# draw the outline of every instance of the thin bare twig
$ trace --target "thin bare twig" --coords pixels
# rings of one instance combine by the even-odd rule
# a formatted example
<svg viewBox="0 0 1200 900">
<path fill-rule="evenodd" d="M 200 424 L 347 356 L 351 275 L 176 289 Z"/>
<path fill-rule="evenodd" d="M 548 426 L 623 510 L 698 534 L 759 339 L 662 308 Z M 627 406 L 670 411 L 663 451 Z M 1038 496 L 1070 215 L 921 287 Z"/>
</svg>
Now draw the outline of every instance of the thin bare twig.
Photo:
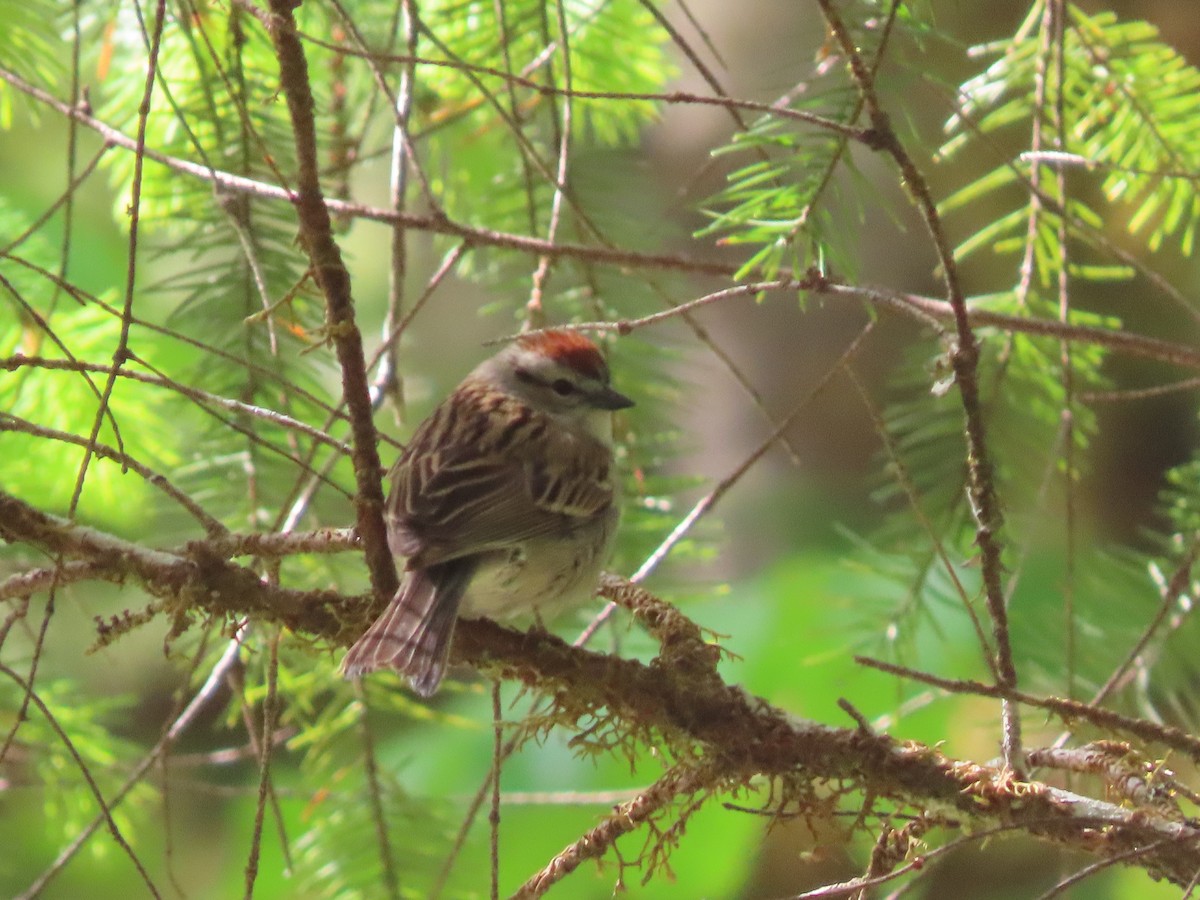
<svg viewBox="0 0 1200 900">
<path fill-rule="evenodd" d="M 642 582 L 651 574 L 690 531 L 697 521 L 709 512 L 758 460 L 762 458 L 794 423 L 800 414 L 826 387 L 832 379 L 854 356 L 873 327 L 873 322 L 868 322 L 838 359 L 826 372 L 813 388 L 801 399 L 767 437 L 736 467 L 701 498 L 647 558 L 629 580 L 633 585 Z M 616 604 L 611 600 L 575 640 L 574 646 L 584 647 L 616 610 Z"/>
<path fill-rule="evenodd" d="M 30 684 L 17 673 L 0 662 L 0 673 L 14 682 L 27 694 L 31 702 L 41 713 L 78 768 L 84 780 L 100 808 L 97 824 L 106 824 L 114 841 L 130 859 L 149 892 L 156 898 L 161 896 L 145 867 L 116 824 L 112 812 L 121 796 L 121 792 L 113 799 L 106 801 L 89 768 L 70 737 Z M 34 896 L 32 889 L 26 896 Z"/>
<path fill-rule="evenodd" d="M 397 900 L 401 897 L 400 884 L 389 833 L 386 811 L 384 805 L 384 793 L 379 769 L 374 732 L 370 718 L 370 707 L 364 702 L 362 680 L 356 680 L 353 686 L 358 700 L 359 731 L 362 741 L 367 793 L 382 872 L 384 886 L 390 899 Z"/>
<path fill-rule="evenodd" d="M 1113 855 L 1085 866 L 1071 875 L 1062 879 L 1052 888 L 1041 894 L 1036 900 L 1051 900 L 1056 897 L 1062 896 L 1066 891 L 1103 870 L 1125 863 L 1142 855 L 1152 853 L 1172 839 L 1167 837 L 1143 847 L 1135 847 Z"/>
<path fill-rule="evenodd" d="M 258 871 L 263 827 L 268 800 L 271 793 L 271 762 L 274 746 L 270 738 L 275 729 L 278 694 L 278 651 L 281 632 L 277 627 L 270 640 L 267 667 L 267 690 L 263 701 L 261 734 L 256 737 L 250 729 L 251 741 L 258 744 L 258 761 L 260 773 L 255 813 L 250 841 L 250 848 L 245 871 L 245 899 L 251 900 Z"/>
<path fill-rule="evenodd" d="M 21 232 L 0 248 L 0 258 L 8 257 L 25 241 L 31 236 L 40 232 L 58 209 L 66 207 L 66 217 L 70 223 L 70 210 L 73 199 L 80 186 L 89 178 L 101 161 L 103 157 L 113 145 L 106 141 L 82 170 L 69 179 L 67 187 L 48 207 Z M 73 134 L 79 123 L 70 118 L 69 125 Z M 69 241 L 63 251 L 63 260 L 67 257 L 69 250 Z M 66 232 L 70 235 L 70 227 Z"/>
<path fill-rule="evenodd" d="M 490 894 L 492 900 L 499 900 L 500 851 L 499 847 L 501 816 L 501 804 L 500 775 L 503 762 L 506 757 L 503 751 L 503 721 L 501 697 L 501 683 L 499 679 L 492 680 L 493 756 L 490 780 L 491 784 L 491 806 L 488 820 L 489 824 Z"/>
<path fill-rule="evenodd" d="M 1076 400 L 1072 343 L 1063 339 L 1060 343 L 1061 378 L 1063 389 L 1063 407 L 1061 413 L 1064 435 L 1063 468 L 1064 507 L 1063 512 L 1063 530 L 1066 539 L 1064 548 L 1063 611 L 1065 637 L 1066 691 L 1068 696 L 1075 697 L 1076 667 L 1075 579 L 1077 550 L 1076 493 L 1075 427 L 1074 410 Z M 1067 12 L 1061 0 L 1051 0 L 1047 5 L 1052 44 L 1055 77 L 1054 104 L 1054 148 L 1065 150 L 1068 131 L 1065 115 L 1065 23 Z M 1071 318 L 1067 221 L 1059 216 L 1056 241 L 1059 249 L 1057 280 L 1059 320 L 1068 325 Z M 1055 174 L 1056 197 L 1064 209 L 1068 204 L 1065 168 L 1058 167 Z"/>
<path fill-rule="evenodd" d="M 558 131 L 558 157 L 554 180 L 555 188 L 552 198 L 546 236 L 548 243 L 557 243 L 568 181 L 573 133 L 573 101 L 568 95 L 561 101 L 561 119 L 555 123 Z M 526 322 L 532 326 L 542 325 L 545 320 L 543 297 L 550 273 L 552 258 L 544 254 L 539 257 L 533 276 L 530 295 L 526 308 Z M 570 47 L 570 36 L 562 0 L 555 3 L 559 56 L 561 64 L 563 82 L 569 91 L 573 84 Z"/>
<path fill-rule="evenodd" d="M 581 330 L 612 331 L 624 334 L 680 316 L 712 303 L 763 293 L 807 291 L 816 295 L 863 302 L 873 307 L 900 313 L 940 332 L 944 332 L 943 323 L 954 322 L 954 309 L 948 302 L 910 293 L 875 286 L 855 285 L 824 277 L 818 273 L 808 273 L 801 279 L 786 277 L 769 281 L 749 283 L 711 293 L 663 311 L 634 319 L 586 323 L 571 327 Z M 1125 331 L 1063 323 L 1059 320 L 995 313 L 988 309 L 968 309 L 968 320 L 974 328 L 988 328 L 1101 347 L 1118 354 L 1162 362 L 1185 369 L 1200 370 L 1200 352 L 1191 346 Z M 1194 386 L 1189 381 L 1178 388 Z M 1082 399 L 1095 399 L 1091 394 Z"/>
<path fill-rule="evenodd" d="M 237 665 L 240 639 L 231 640 L 225 652 L 205 682 L 185 708 L 166 730 L 163 736 L 135 768 L 119 790 L 108 801 L 109 812 L 117 807 L 159 759 L 179 738 L 217 695 L 231 666 Z M 94 819 L 63 849 L 51 865 L 21 894 L 13 900 L 31 900 L 41 894 L 49 882 L 63 869 L 107 819 L 103 813 Z"/>
<path fill-rule="evenodd" d="M 864 101 L 880 149 L 894 160 L 906 187 L 925 224 L 936 251 L 948 302 L 952 308 L 956 339 L 949 356 L 964 410 L 969 482 L 968 493 L 976 523 L 976 543 L 979 548 L 983 581 L 989 614 L 992 621 L 999 684 L 1014 689 L 1017 683 L 1003 593 L 1000 530 L 1003 518 L 995 489 L 977 378 L 979 347 L 973 330 L 952 247 L 946 235 L 927 181 L 896 135 L 875 91 L 873 76 L 857 50 L 856 43 L 831 0 L 817 0 L 827 22 L 849 64 L 851 75 Z M 1002 703 L 1003 735 L 1002 745 L 1007 765 L 1020 766 L 1020 712 L 1007 700 Z"/>
<path fill-rule="evenodd" d="M 983 841 L 1000 834 L 1014 831 L 1014 826 L 1002 825 L 960 837 L 919 854 L 904 865 L 884 874 L 873 876 L 860 876 L 841 883 L 825 885 L 794 896 L 788 900 L 834 900 L 834 898 L 851 897 L 869 889 L 895 880 L 914 871 L 922 871 L 930 861 L 959 850 L 970 843 Z"/>
<path fill-rule="evenodd" d="M 1179 751 L 1200 762 L 1200 737 L 1188 734 L 1181 729 L 1127 716 L 1083 702 L 1055 697 L 1043 697 L 971 680 L 944 678 L 907 667 L 856 655 L 855 660 L 859 664 L 940 688 L 951 693 L 976 695 L 1011 700 L 1046 710 L 1069 721 L 1084 720 L 1098 727 L 1128 733 L 1147 741 L 1159 743 Z"/>
</svg>

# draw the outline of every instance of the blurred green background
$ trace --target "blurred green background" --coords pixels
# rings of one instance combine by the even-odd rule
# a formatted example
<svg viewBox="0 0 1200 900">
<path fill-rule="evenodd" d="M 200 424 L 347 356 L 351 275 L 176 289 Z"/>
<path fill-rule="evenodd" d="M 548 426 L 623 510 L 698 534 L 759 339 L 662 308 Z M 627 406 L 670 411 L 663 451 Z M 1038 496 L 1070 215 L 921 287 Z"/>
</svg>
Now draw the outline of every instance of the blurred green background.
<svg viewBox="0 0 1200 900">
<path fill-rule="evenodd" d="M 944 698 L 854 665 L 853 653 L 900 659 L 929 671 L 966 677 L 982 673 L 980 654 L 946 584 L 935 584 L 918 600 L 896 591 L 906 562 L 863 546 L 886 512 L 879 438 L 852 385 L 836 378 L 787 434 L 799 464 L 777 447 L 748 474 L 649 586 L 722 638 L 724 677 L 797 716 L 850 728 L 840 696 L 896 737 L 936 743 L 948 756 L 986 761 L 997 756 L 997 710 L 989 701 Z M 268 812 L 254 893 L 261 897 L 380 896 L 377 849 L 363 813 L 360 701 L 335 677 L 340 651 L 284 636 L 281 669 L 283 743 L 272 763 L 279 821 Z M 613 343 L 614 381 L 642 405 L 625 462 L 632 483 L 645 474 L 654 490 L 634 494 L 616 570 L 628 574 L 698 498 L 736 467 L 770 430 L 728 373 L 678 320 Z M 200 623 L 164 654 L 167 622 L 158 620 L 89 655 L 95 620 L 145 605 L 137 590 L 85 582 L 60 591 L 38 677 L 72 734 L 105 794 L 112 792 L 196 688 L 226 640 Z M 706 803 L 671 840 L 670 866 L 643 886 L 644 830 L 622 838 L 599 866 L 588 863 L 552 895 L 607 898 L 618 882 L 639 898 L 762 898 L 783 896 L 861 872 L 870 844 L 844 838 L 849 820 L 758 817 L 771 785 Z M 228 689 L 122 807 L 117 820 L 165 895 L 212 898 L 242 895 L 259 781 L 237 701 Z M 404 895 L 427 896 L 469 802 L 488 774 L 493 741 L 490 686 L 465 672 L 427 707 L 414 703 L 388 675 L 371 679 L 366 692 Z M 603 220 L 619 222 L 623 245 L 699 253 L 697 201 L 719 190 L 728 169 L 709 160 L 733 127 L 718 110 L 672 105 L 623 145 L 583 142 L 574 161 L 578 192 Z M 503 767 L 500 882 L 503 895 L 663 769 L 648 747 L 634 765 L 620 754 L 581 755 L 557 729 L 530 742 Z M 1137 403 L 1102 405 L 1079 495 L 1081 544 L 1144 551 L 1163 518 L 1157 503 L 1166 470 L 1187 460 L 1196 446 L 1195 392 L 1179 392 Z M 696 316 L 747 374 L 772 416 L 781 417 L 824 375 L 868 318 L 859 307 L 778 300 L 721 304 Z M 407 332 L 401 349 L 409 422 L 380 414 L 381 428 L 399 441 L 485 352 L 481 342 L 513 332 L 533 263 L 523 258 L 501 276 L 452 278 Z M 66 754 L 42 755 L 54 739 L 32 712 L 0 770 L 0 896 L 25 891 L 97 811 Z M 771 102 L 807 70 L 827 38 L 815 4 L 689 4 L 720 52 L 730 94 Z M 856 161 L 882 201 L 835 220 L 857 261 L 857 280 L 938 296 L 939 284 L 919 225 L 882 163 L 865 155 Z M 1012 34 L 1025 4 L 941 0 L 929 3 L 939 29 L 959 43 L 930 43 L 928 77 L 880 85 L 933 149 L 949 110 L 931 83 L 956 83 L 971 71 L 961 48 Z M 29 227 L 62 193 L 67 130 L 59 117 L 14 100 L 10 124 L 0 138 L 0 244 Z M 912 891 L 922 897 L 1033 897 L 1084 864 L 1021 838 L 965 848 L 926 872 Z M 1053 520 L 1042 531 L 1021 520 L 1038 538 L 1021 561 L 1013 627 L 1031 687 L 1060 685 L 1062 537 Z M 129 248 L 120 174 L 91 178 L 76 194 L 68 277 L 87 291 L 119 304 Z M 211 464 L 203 418 L 164 419 L 140 393 L 119 387 L 114 406 L 132 442 L 189 486 L 226 478 L 240 496 L 242 456 Z M 140 480 L 99 465 L 80 503 L 79 519 L 126 537 L 167 547 L 199 535 Z M 0 431 L 0 487 L 59 512 L 71 496 L 79 453 Z M 147 890 L 125 854 L 101 833 L 51 882 L 43 897 L 142 897 Z M 390 234 L 362 221 L 342 235 L 364 332 L 373 342 L 383 322 Z M 1192 342 L 1197 327 L 1159 305 L 1130 303 L 1121 284 L 1080 293 L 1082 307 L 1119 316 L 1133 330 Z M 1189 2 L 1081 3 L 1154 23 L 1187 60 L 1200 61 L 1200 19 Z M 879 397 L 887 396 L 906 350 L 923 340 L 913 325 L 886 318 L 855 368 Z M 85 390 L 34 380 L 4 397 L 78 429 L 95 411 Z M 146 291 L 137 313 L 208 340 L 241 321 L 215 323 L 174 294 Z M 489 853 L 485 806 L 448 881 L 448 895 L 486 896 Z M 207 265 L 203 249 L 166 243 L 140 255 L 139 286 Z M 1068 895 L 1088 898 L 1177 896 L 1139 872 L 1113 869 Z M 73 351 L 92 362 L 111 359 L 114 322 L 80 311 L 70 327 Z M 362 591 L 366 575 L 343 559 L 284 567 L 296 579 Z M 610 272 L 604 311 L 638 316 L 660 309 L 652 293 Z M 45 596 L 7 638 L 5 664 L 26 671 Z M 245 698 L 261 702 L 270 635 L 256 630 L 247 641 Z M 332 364 L 285 342 L 283 352 L 314 388 L 337 394 Z M 202 353 L 152 345 L 157 358 L 212 391 Z M 650 638 L 621 621 L 598 645 L 645 659 L 654 654 Z M 1117 386 L 1134 387 L 1165 380 L 1163 367 L 1114 360 L 1105 371 Z M 376 158 L 355 173 L 355 197 L 385 203 L 387 160 Z M 1011 277 L 1012 259 L 987 257 L 964 266 L 965 281 L 983 287 Z M 446 248 L 414 235 L 411 286 L 418 291 Z M 551 316 L 591 318 L 588 295 L 575 285 L 546 304 Z M 1080 646 L 1099 670 L 1126 645 L 1085 627 Z M 1166 249 L 1153 261 L 1174 283 L 1195 284 L 1195 261 Z M 7 305 L 0 312 L 3 355 L 21 350 L 29 326 Z M 305 526 L 350 524 L 350 503 L 327 494 Z M 662 278 L 675 303 L 724 286 L 718 279 Z M 1144 583 L 1113 618 L 1140 624 L 1156 601 Z M 53 259 L 64 237 L 59 214 L 39 228 L 40 251 Z M 230 527 L 247 530 L 271 520 L 241 497 Z M 10 680 L 0 690 L 0 722 L 10 728 L 22 696 Z M 1028 742 L 1053 741 L 1060 725 L 1030 714 Z M 505 685 L 505 719 L 518 722 L 532 701 Z M 703 92 L 703 83 L 676 52 L 678 89 Z M 4 575 L 46 562 L 11 551 L 0 559 Z M 947 194 L 962 173 L 931 167 L 935 190 Z M 591 610 L 555 623 L 560 634 L 575 635 Z M 79 159 L 99 150 L 97 136 L 82 131 Z M 739 263 L 739 248 L 723 246 L 713 256 Z M 1112 580 L 1117 570 L 1098 566 L 1083 576 Z M 303 326 L 312 337 L 321 315 L 310 310 Z"/>
</svg>

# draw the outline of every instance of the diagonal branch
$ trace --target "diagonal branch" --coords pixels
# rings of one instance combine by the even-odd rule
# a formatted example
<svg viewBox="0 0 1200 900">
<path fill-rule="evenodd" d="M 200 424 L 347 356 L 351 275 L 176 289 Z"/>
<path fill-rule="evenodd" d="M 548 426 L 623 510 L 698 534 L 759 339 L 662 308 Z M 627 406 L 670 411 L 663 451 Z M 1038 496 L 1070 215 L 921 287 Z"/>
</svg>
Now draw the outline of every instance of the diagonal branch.
<svg viewBox="0 0 1200 900">
<path fill-rule="evenodd" d="M 541 238 L 469 225 L 439 213 L 427 214 L 399 211 L 326 197 L 322 202 L 332 214 L 393 225 L 401 224 L 413 229 L 452 236 L 472 244 L 488 245 L 531 254 L 583 259 L 620 266 L 668 270 L 729 277 L 737 271 L 738 265 L 690 258 L 683 255 L 646 253 L 634 250 L 565 242 L 554 243 Z M 298 192 L 220 170 L 145 147 L 143 156 L 175 171 L 211 183 L 218 194 L 227 192 L 299 204 Z M 9 70 L 0 67 L 0 80 L 39 103 L 54 110 L 69 120 L 78 122 L 100 134 L 108 143 L 131 151 L 137 148 L 136 141 L 119 130 L 31 84 Z"/>
<path fill-rule="evenodd" d="M 709 767 L 700 767 L 678 764 L 655 783 L 632 799 L 615 807 L 613 813 L 561 851 L 542 869 L 530 878 L 512 895 L 514 900 L 532 900 L 539 897 L 589 859 L 597 859 L 604 855 L 619 837 L 632 831 L 671 804 L 677 797 L 698 792 L 720 780 L 720 774 Z"/>
<path fill-rule="evenodd" d="M 340 249 L 333 236 L 332 223 L 320 184 L 313 98 L 304 51 L 297 33 L 290 0 L 272 0 L 270 30 L 280 67 L 281 84 L 287 98 L 297 158 L 297 188 L 295 201 L 302 239 L 311 261 L 313 275 L 325 298 L 327 309 L 327 327 L 341 368 L 344 394 L 353 437 L 353 461 L 357 488 L 356 497 L 357 526 L 376 597 L 390 597 L 399 586 L 395 566 L 387 541 L 383 517 L 382 465 L 379 457 L 361 335 L 356 323 L 349 274 L 343 262 Z"/>
</svg>

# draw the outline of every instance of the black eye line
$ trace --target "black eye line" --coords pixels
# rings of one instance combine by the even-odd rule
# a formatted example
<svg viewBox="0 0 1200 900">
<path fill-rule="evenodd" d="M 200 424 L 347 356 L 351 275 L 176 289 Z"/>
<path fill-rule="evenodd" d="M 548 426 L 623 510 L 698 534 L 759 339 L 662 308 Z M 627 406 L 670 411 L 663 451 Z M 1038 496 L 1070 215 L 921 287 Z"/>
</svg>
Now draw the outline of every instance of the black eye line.
<svg viewBox="0 0 1200 900">
<path fill-rule="evenodd" d="M 528 369 L 519 366 L 514 369 L 515 378 L 524 383 L 534 385 L 547 386 L 561 397 L 567 397 L 576 391 L 576 386 L 567 378 L 558 378 L 548 385 Z"/>
</svg>

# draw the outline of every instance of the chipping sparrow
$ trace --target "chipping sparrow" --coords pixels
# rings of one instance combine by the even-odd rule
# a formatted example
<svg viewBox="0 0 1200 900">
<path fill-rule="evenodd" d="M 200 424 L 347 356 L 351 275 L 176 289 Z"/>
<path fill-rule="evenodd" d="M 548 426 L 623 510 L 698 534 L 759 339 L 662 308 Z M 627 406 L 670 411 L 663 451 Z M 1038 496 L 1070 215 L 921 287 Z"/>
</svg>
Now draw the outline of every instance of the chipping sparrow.
<svg viewBox="0 0 1200 900">
<path fill-rule="evenodd" d="M 592 595 L 611 546 L 618 518 L 617 487 L 613 469 L 611 412 L 634 404 L 609 386 L 609 369 L 594 343 L 575 331 L 553 330 L 520 337 L 472 371 L 448 398 L 421 424 L 394 467 L 386 515 L 391 552 L 407 559 L 400 587 L 385 611 L 350 649 L 341 665 L 344 677 L 356 677 L 388 665 L 407 677 L 417 694 L 432 696 L 443 677 L 456 617 L 506 616 L 535 610 L 543 614 Z"/>
</svg>

